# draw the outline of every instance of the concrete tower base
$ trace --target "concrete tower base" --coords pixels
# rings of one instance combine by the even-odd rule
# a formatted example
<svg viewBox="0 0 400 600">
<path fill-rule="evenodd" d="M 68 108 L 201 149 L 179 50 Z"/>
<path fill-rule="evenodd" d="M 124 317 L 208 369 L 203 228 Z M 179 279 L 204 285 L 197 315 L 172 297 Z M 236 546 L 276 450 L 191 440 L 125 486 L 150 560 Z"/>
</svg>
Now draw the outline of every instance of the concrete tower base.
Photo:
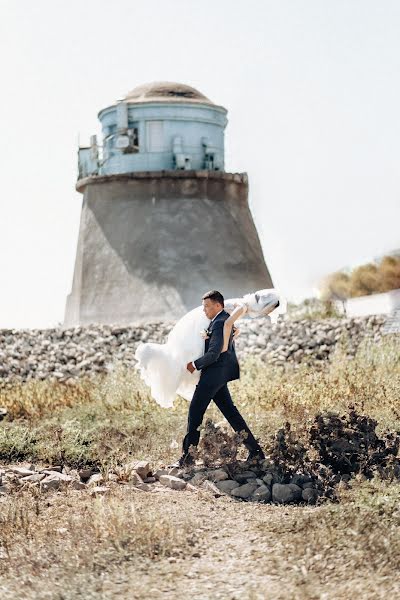
<svg viewBox="0 0 400 600">
<path fill-rule="evenodd" d="M 248 184 L 246 175 L 211 171 L 161 171 L 103 176 L 94 176 L 79 180 L 76 187 L 84 194 L 72 290 L 67 300 L 64 326 L 94 323 L 116 323 L 120 324 L 161 319 L 177 319 L 200 303 L 202 295 L 210 289 L 218 289 L 226 297 L 234 297 L 259 289 L 272 287 L 272 281 L 265 263 L 260 243 L 248 205 Z"/>
</svg>

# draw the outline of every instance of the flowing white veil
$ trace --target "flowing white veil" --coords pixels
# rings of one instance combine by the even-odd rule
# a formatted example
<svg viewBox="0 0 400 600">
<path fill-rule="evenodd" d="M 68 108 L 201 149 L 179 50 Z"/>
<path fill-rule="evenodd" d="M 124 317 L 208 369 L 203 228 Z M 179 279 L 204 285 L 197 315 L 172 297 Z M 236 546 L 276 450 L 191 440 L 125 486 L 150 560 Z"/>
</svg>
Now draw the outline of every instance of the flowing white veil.
<svg viewBox="0 0 400 600">
<path fill-rule="evenodd" d="M 192 397 L 200 376 L 200 371 L 195 371 L 192 375 L 186 368 L 187 363 L 196 359 L 204 354 L 205 344 L 200 332 L 207 328 L 210 322 L 204 313 L 202 306 L 198 306 L 182 317 L 175 325 L 169 334 L 165 344 L 149 343 L 141 343 L 136 350 L 135 357 L 138 361 L 136 367 L 140 372 L 141 377 L 150 388 L 152 397 L 163 407 L 172 407 L 177 393 L 189 401 Z M 275 320 L 278 315 L 286 312 L 286 299 L 275 289 L 266 289 L 253 293 L 247 294 L 240 298 L 231 298 L 225 301 L 225 310 L 231 314 L 236 304 L 245 304 L 247 308 L 246 315 L 252 318 L 271 314 L 271 320 Z"/>
</svg>

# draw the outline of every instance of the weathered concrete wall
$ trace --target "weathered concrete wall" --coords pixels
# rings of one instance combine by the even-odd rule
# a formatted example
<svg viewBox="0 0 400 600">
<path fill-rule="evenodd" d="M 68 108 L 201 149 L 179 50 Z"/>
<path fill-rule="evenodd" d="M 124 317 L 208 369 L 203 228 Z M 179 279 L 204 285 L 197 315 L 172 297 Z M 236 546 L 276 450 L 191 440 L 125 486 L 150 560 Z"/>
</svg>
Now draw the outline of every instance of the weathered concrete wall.
<svg viewBox="0 0 400 600">
<path fill-rule="evenodd" d="M 125 324 L 152 319 L 176 319 L 201 303 L 202 294 L 212 288 L 218 289 L 227 297 L 237 296 L 259 289 L 272 287 L 272 281 L 265 263 L 260 243 L 248 205 L 247 176 L 207 171 L 171 171 L 94 177 L 78 181 L 77 188 L 84 193 L 76 262 L 71 294 L 68 298 L 65 317 L 65 326 L 93 323 L 114 323 Z"/>
</svg>

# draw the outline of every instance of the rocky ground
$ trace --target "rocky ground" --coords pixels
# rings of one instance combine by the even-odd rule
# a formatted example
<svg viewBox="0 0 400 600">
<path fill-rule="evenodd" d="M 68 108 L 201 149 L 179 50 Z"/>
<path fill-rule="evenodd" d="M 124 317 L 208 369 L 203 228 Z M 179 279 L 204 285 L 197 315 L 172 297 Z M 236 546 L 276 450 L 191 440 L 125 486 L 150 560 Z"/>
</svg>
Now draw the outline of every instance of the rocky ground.
<svg viewBox="0 0 400 600">
<path fill-rule="evenodd" d="M 0 468 L 0 495 L 12 494 L 24 487 L 36 487 L 43 492 L 51 490 L 62 490 L 68 487 L 74 490 L 81 490 L 94 496 L 107 494 L 115 485 L 130 485 L 134 490 L 151 493 L 159 492 L 162 486 L 173 490 L 197 492 L 200 488 L 217 498 L 227 495 L 235 499 L 266 503 L 271 501 L 280 504 L 303 502 L 314 505 L 318 497 L 318 483 L 313 481 L 311 477 L 300 475 L 293 476 L 288 484 L 279 483 L 269 462 L 256 466 L 243 461 L 237 464 L 234 470 L 226 466 L 219 468 L 207 468 L 201 465 L 187 469 L 164 466 L 153 471 L 147 461 L 138 461 L 109 472 L 106 476 L 95 470 L 90 469 L 74 470 L 59 466 L 42 467 L 31 464 L 6 465 Z"/>
<path fill-rule="evenodd" d="M 108 371 L 118 362 L 133 368 L 136 362 L 134 356 L 138 343 L 147 341 L 164 343 L 174 322 L 154 322 L 127 327 L 98 325 L 66 329 L 24 330 L 0 329 L 0 385 L 6 386 L 13 383 L 36 379 L 42 380 L 47 379 L 70 383 L 83 375 L 97 374 Z M 353 356 L 362 340 L 369 339 L 376 342 L 381 339 L 385 316 L 373 316 L 364 318 L 282 321 L 272 326 L 266 319 L 246 319 L 238 322 L 240 333 L 235 343 L 239 359 L 251 355 L 278 366 L 306 364 L 321 365 L 332 356 L 339 344 L 343 342 L 348 356 Z"/>
</svg>

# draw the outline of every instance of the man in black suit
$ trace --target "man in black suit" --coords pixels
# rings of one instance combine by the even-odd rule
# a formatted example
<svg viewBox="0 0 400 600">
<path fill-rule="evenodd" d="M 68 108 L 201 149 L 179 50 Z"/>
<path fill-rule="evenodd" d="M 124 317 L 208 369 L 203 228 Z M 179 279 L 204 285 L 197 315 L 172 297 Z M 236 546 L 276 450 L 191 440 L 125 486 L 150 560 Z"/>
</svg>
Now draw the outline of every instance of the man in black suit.
<svg viewBox="0 0 400 600">
<path fill-rule="evenodd" d="M 227 352 L 221 352 L 223 347 L 223 329 L 225 320 L 229 317 L 229 313 L 224 310 L 224 298 L 220 292 L 213 290 L 204 295 L 202 299 L 203 309 L 207 317 L 211 320 L 207 332 L 209 337 L 205 341 L 205 354 L 186 366 L 191 373 L 196 369 L 201 371 L 201 375 L 190 404 L 188 417 L 187 432 L 184 438 L 182 447 L 183 453 L 177 464 L 182 467 L 194 463 L 193 457 L 189 454 L 189 447 L 198 445 L 200 434 L 198 428 L 202 422 L 204 414 L 212 399 L 236 432 L 243 431 L 247 433 L 244 443 L 250 452 L 247 460 L 255 459 L 260 460 L 265 458 L 263 451 L 240 413 L 234 404 L 227 386 L 227 382 L 240 378 L 240 372 L 235 350 L 232 329 Z"/>
</svg>

